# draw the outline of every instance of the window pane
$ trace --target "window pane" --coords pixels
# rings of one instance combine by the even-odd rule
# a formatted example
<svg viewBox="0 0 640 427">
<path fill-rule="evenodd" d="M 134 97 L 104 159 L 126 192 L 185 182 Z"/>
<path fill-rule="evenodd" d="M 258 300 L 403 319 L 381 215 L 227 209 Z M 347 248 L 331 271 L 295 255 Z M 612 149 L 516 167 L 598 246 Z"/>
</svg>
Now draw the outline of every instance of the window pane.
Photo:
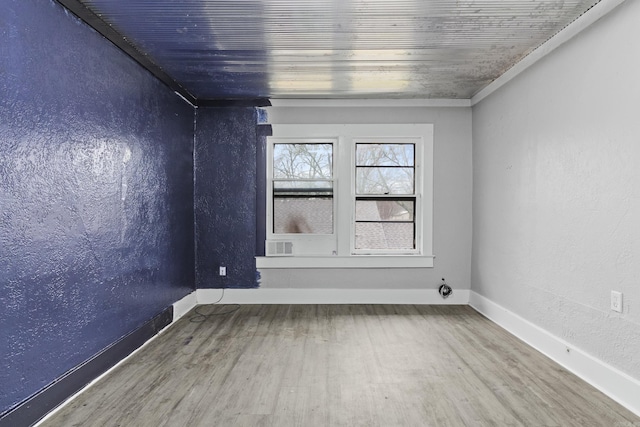
<svg viewBox="0 0 640 427">
<path fill-rule="evenodd" d="M 356 172 L 356 194 L 414 194 L 414 168 L 368 167 L 357 167 Z"/>
<path fill-rule="evenodd" d="M 414 210 L 415 200 L 356 200 L 356 221 L 408 221 L 412 222 L 414 219 Z"/>
<path fill-rule="evenodd" d="M 274 228 L 273 233 L 333 234 L 333 197 L 274 197 L 273 204 Z"/>
<path fill-rule="evenodd" d="M 274 144 L 273 149 L 273 177 L 276 179 L 330 179 L 332 176 L 332 163 L 333 159 L 332 150 L 332 144 Z"/>
<path fill-rule="evenodd" d="M 414 166 L 414 144 L 377 144 L 367 143 L 365 144 L 356 144 L 356 166 Z"/>
<path fill-rule="evenodd" d="M 414 223 L 386 223 L 381 222 L 377 223 L 356 223 L 355 249 L 415 249 L 414 227 Z"/>
</svg>

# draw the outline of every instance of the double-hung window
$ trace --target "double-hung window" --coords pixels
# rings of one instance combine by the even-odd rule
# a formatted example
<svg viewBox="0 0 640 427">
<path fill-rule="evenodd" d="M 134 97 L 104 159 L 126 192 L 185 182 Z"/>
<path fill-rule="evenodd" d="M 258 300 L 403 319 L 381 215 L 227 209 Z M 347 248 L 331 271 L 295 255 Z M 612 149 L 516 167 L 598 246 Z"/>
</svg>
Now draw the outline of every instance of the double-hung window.
<svg viewBox="0 0 640 427">
<path fill-rule="evenodd" d="M 431 240 L 432 226 L 432 175 L 433 125 L 363 125 L 273 125 L 273 136 L 267 138 L 267 204 L 265 258 L 258 261 L 258 267 L 274 268 L 299 267 L 424 267 L 432 266 Z"/>
<path fill-rule="evenodd" d="M 419 208 L 420 180 L 416 180 L 416 153 L 421 147 L 418 141 L 397 139 L 396 140 L 355 140 L 354 210 L 354 244 L 353 253 L 358 254 L 373 253 L 392 254 L 417 253 L 419 232 L 417 228 L 416 212 Z"/>
<path fill-rule="evenodd" d="M 337 139 L 328 138 L 270 138 L 268 149 L 268 171 L 267 236 L 266 255 L 325 255 L 335 252 L 336 212 L 334 157 Z"/>
</svg>

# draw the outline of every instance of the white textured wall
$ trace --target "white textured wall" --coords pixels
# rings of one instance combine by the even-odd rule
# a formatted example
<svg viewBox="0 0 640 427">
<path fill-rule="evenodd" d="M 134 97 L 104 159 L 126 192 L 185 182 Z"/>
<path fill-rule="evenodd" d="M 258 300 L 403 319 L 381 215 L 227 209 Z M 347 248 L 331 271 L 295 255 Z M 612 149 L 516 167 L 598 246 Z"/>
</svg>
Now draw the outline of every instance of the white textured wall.
<svg viewBox="0 0 640 427">
<path fill-rule="evenodd" d="M 640 378 L 640 220 L 640 27 L 640 1 L 628 1 L 474 107 L 473 114 L 473 211 L 472 290 L 636 378 Z M 621 315 L 610 310 L 610 290 L 624 292 L 624 311 Z"/>
<path fill-rule="evenodd" d="M 260 288 L 330 288 L 353 289 L 434 289 L 438 287 L 443 276 L 454 289 L 470 289 L 471 249 L 471 192 L 472 188 L 471 129 L 471 108 L 467 107 L 356 107 L 344 108 L 328 107 L 322 108 L 280 107 L 269 115 L 270 120 L 276 123 L 434 123 L 434 188 L 433 251 L 435 255 L 434 268 L 384 269 L 261 269 Z"/>
</svg>

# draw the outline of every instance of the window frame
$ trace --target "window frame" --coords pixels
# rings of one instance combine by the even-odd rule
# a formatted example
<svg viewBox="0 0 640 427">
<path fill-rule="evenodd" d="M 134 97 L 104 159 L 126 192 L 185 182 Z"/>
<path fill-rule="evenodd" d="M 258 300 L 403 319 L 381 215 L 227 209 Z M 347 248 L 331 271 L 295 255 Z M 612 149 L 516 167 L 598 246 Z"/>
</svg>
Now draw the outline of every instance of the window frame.
<svg viewBox="0 0 640 427">
<path fill-rule="evenodd" d="M 267 199 L 266 208 L 266 235 L 267 241 L 291 241 L 298 244 L 303 243 L 309 246 L 316 244 L 319 248 L 326 248 L 331 246 L 331 242 L 335 241 L 335 237 L 337 232 L 337 203 L 336 190 L 338 169 L 336 163 L 338 144 L 338 138 L 296 137 L 277 137 L 271 136 L 267 138 L 267 187 L 266 195 Z M 333 207 L 333 232 L 330 234 L 312 233 L 274 233 L 274 182 L 281 180 L 274 177 L 274 146 L 277 144 L 332 144 L 332 175 L 333 193 L 332 197 Z M 312 249 L 310 253 L 316 252 Z"/>
<path fill-rule="evenodd" d="M 323 246 L 318 250 L 295 251 L 294 256 L 283 256 L 265 251 L 265 256 L 256 256 L 256 268 L 261 269 L 316 268 L 428 268 L 434 267 L 433 242 L 433 198 L 434 190 L 433 181 L 434 125 L 430 123 L 350 124 L 276 123 L 271 125 L 273 135 L 267 138 L 266 157 L 267 170 L 266 213 L 266 245 L 281 238 L 298 243 Z M 370 254 L 353 254 L 352 243 L 355 202 L 351 203 L 353 197 L 352 168 L 355 169 L 355 140 L 374 139 L 380 141 L 383 137 L 385 141 L 422 138 L 421 166 L 418 171 L 420 178 L 415 177 L 422 186 L 422 192 L 419 203 L 421 211 L 415 214 L 421 218 L 421 230 L 417 230 L 416 252 L 412 253 Z M 273 235 L 272 230 L 272 194 L 268 191 L 272 184 L 268 177 L 272 172 L 272 152 L 269 147 L 271 141 L 295 142 L 334 140 L 334 235 L 327 235 L 333 242 L 317 242 L 318 235 Z M 346 169 L 340 167 L 341 160 L 346 158 Z"/>
</svg>

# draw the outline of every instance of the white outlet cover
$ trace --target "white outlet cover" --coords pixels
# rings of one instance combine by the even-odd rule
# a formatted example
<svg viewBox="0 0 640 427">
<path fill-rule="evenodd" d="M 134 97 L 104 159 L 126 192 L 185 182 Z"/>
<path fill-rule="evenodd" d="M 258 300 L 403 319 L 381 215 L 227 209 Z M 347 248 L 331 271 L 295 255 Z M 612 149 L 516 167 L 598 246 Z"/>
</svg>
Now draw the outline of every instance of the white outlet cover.
<svg viewBox="0 0 640 427">
<path fill-rule="evenodd" d="M 611 291 L 611 310 L 621 313 L 622 313 L 623 305 L 623 295 L 621 292 L 615 291 Z"/>
</svg>

